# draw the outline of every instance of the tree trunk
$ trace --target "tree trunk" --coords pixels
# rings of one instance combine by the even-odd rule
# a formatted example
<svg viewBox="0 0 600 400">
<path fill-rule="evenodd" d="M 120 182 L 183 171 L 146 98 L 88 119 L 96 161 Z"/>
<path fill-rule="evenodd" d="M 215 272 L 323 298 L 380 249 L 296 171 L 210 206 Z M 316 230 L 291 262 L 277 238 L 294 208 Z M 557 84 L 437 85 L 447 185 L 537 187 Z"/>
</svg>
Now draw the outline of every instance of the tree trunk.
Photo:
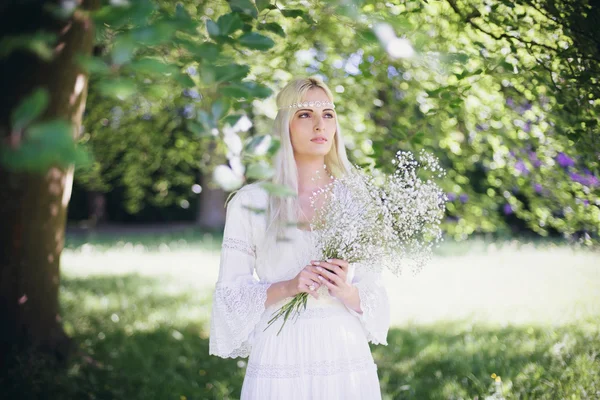
<svg viewBox="0 0 600 400">
<path fill-rule="evenodd" d="M 91 227 L 94 228 L 106 222 L 107 217 L 106 202 L 106 195 L 104 192 L 94 191 L 87 191 L 88 203 L 89 214 L 88 219 Z"/>
<path fill-rule="evenodd" d="M 60 280 L 59 266 L 61 253 L 63 248 L 67 209 L 72 189 L 73 169 L 54 166 L 39 174 L 12 171 L 0 165 L 0 322 L 0 371 L 8 354 L 34 350 L 51 354 L 65 361 L 74 346 L 63 330 L 59 313 L 58 292 Z M 40 30 L 55 33 L 58 39 L 53 60 L 46 63 L 31 53 L 19 50 L 0 60 L 2 97 L 0 95 L 0 139 L 5 146 L 10 133 L 10 114 L 17 104 L 39 86 L 48 88 L 50 96 L 49 106 L 43 116 L 44 120 L 61 118 L 72 122 L 74 137 L 79 133 L 87 92 L 88 76 L 74 62 L 76 54 L 91 54 L 94 37 L 93 23 L 85 14 L 77 12 L 66 21 L 57 21 L 46 10 L 47 4 L 58 4 L 58 2 L 39 0 L 10 0 L 0 6 L 0 37 L 31 34 Z M 84 8 L 92 6 L 88 0 Z"/>
<path fill-rule="evenodd" d="M 222 189 L 211 183 L 210 178 L 203 173 L 200 177 L 200 183 L 203 191 L 199 194 L 199 204 L 196 222 L 200 227 L 215 230 L 222 229 L 225 223 L 225 211 L 224 206 L 227 195 Z"/>
</svg>

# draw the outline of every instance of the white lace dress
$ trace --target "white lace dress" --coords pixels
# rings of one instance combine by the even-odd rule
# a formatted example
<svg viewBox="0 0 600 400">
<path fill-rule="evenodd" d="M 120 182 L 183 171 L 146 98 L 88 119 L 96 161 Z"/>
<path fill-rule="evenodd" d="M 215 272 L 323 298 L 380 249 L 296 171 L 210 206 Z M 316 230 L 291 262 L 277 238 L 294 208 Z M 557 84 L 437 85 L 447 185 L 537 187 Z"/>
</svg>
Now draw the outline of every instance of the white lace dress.
<svg viewBox="0 0 600 400">
<path fill-rule="evenodd" d="M 280 320 L 265 330 L 272 313 L 291 299 L 286 299 L 265 309 L 268 287 L 275 282 L 291 279 L 313 259 L 318 259 L 313 241 L 314 233 L 294 228 L 290 229 L 289 241 L 281 242 L 271 249 L 262 245 L 266 224 L 264 214 L 258 214 L 245 207 L 266 208 L 267 194 L 255 184 L 246 186 L 236 193 L 227 206 L 226 222 L 220 262 L 220 271 L 213 298 L 210 334 L 210 354 L 226 358 L 249 357 L 241 395 L 242 400 L 296 399 L 301 400 L 381 399 L 377 368 L 372 357 L 368 342 L 387 345 L 390 313 L 387 295 L 379 274 L 363 272 L 359 265 L 351 265 L 348 280 L 358 287 L 362 314 L 357 313 L 329 294 L 325 285 L 319 289 L 320 299 L 309 296 L 307 308 L 295 321 L 289 320 L 279 335 Z"/>
</svg>

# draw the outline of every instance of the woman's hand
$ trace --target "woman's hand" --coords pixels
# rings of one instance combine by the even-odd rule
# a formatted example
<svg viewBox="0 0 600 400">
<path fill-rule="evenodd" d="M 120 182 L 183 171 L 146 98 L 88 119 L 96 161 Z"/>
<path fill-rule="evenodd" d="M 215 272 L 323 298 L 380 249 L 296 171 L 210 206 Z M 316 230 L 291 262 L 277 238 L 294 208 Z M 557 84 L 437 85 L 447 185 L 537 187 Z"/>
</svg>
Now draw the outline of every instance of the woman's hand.
<svg viewBox="0 0 600 400">
<path fill-rule="evenodd" d="M 320 298 L 316 292 L 322 283 L 317 272 L 316 267 L 308 265 L 301 271 L 300 271 L 296 277 L 289 281 L 288 280 L 291 292 L 291 295 L 294 296 L 300 293 L 308 293 L 317 299 Z"/>
<path fill-rule="evenodd" d="M 344 304 L 360 313 L 362 312 L 360 308 L 360 300 L 357 288 L 347 281 L 347 277 L 349 269 L 349 264 L 346 260 L 332 259 L 325 261 L 311 261 L 312 264 L 316 266 L 316 271 L 318 274 L 318 280 L 328 287 L 330 295 L 342 301 Z"/>
</svg>

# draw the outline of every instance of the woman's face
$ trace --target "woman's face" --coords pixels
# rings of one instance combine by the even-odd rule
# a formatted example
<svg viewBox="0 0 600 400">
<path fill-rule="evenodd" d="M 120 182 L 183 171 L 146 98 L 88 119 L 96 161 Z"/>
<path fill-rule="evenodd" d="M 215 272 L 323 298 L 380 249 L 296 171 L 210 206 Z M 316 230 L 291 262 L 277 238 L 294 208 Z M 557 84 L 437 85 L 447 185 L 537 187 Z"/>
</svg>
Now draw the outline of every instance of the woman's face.
<svg viewBox="0 0 600 400">
<path fill-rule="evenodd" d="M 333 109 L 326 106 L 324 107 L 308 107 L 295 110 L 295 112 L 290 123 L 290 133 L 292 145 L 296 157 L 324 156 L 330 151 L 334 141 L 334 137 L 336 130 L 336 115 Z M 325 92 L 320 88 L 313 88 L 308 91 L 302 101 L 330 101 Z M 316 140 L 323 137 L 326 140 Z"/>
</svg>

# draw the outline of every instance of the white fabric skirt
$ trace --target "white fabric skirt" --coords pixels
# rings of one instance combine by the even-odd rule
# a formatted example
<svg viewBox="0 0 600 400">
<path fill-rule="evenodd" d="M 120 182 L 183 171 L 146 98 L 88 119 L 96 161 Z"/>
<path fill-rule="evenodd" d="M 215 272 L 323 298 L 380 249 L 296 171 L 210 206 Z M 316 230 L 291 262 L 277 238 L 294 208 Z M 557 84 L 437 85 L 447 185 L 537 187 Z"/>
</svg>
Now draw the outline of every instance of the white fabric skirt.
<svg viewBox="0 0 600 400">
<path fill-rule="evenodd" d="M 280 320 L 264 331 L 272 313 L 284 304 L 287 299 L 266 309 L 251 339 L 252 345 L 240 400 L 380 400 L 381 396 L 377 368 L 372 356 L 365 333 L 360 321 L 348 311 L 342 302 L 328 295 L 326 288 L 322 287 L 320 291 L 321 298 L 316 300 L 310 296 L 306 308 L 296 320 L 289 319 L 278 336 L 277 333 L 281 325 Z"/>
</svg>

